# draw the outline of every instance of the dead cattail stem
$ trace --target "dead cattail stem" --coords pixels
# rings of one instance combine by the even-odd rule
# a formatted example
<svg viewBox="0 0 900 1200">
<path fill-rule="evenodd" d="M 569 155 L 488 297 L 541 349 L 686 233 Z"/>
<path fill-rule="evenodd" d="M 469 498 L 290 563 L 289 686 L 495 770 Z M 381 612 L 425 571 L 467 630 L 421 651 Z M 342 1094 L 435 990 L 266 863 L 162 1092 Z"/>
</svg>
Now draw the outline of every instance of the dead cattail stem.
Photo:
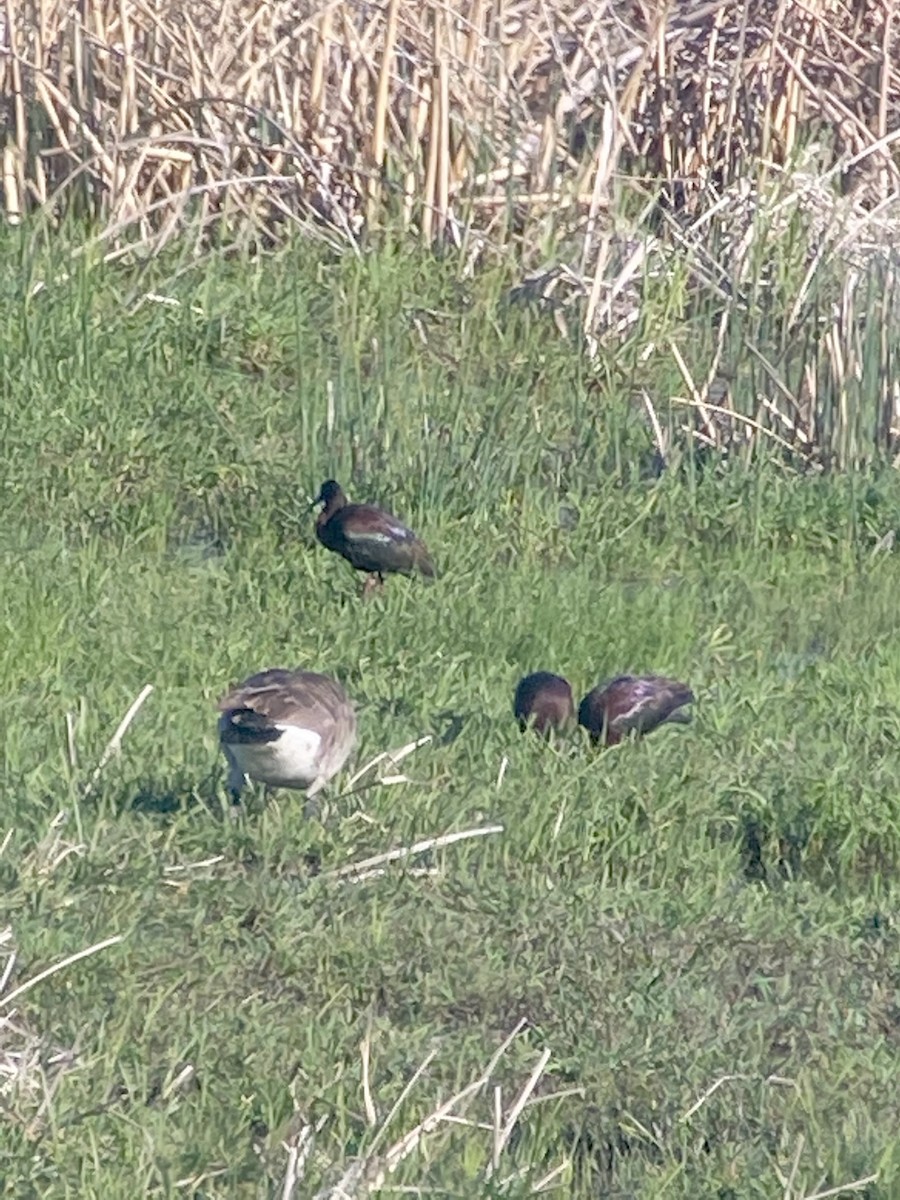
<svg viewBox="0 0 900 1200">
<path fill-rule="evenodd" d="M 441 22 L 437 10 L 432 11 L 432 54 L 433 64 L 429 90 L 429 137 L 427 162 L 425 171 L 423 205 L 421 222 L 423 239 L 427 244 L 434 238 L 435 217 L 437 212 L 437 196 L 440 149 L 440 90 L 438 80 L 439 63 L 441 52 Z"/>
<path fill-rule="evenodd" d="M 17 24 L 14 19 L 12 0 L 6 0 L 6 26 L 9 49 L 9 70 L 15 122 L 15 140 L 4 147 L 4 173 L 5 189 L 9 187 L 7 213 L 11 223 L 17 223 L 21 216 L 26 200 L 26 175 L 27 131 L 21 67 L 17 46 Z"/>
<path fill-rule="evenodd" d="M 394 60 L 399 0 L 389 0 L 386 27 L 378 83 L 371 154 L 372 158 L 372 175 L 369 192 L 369 221 L 373 221 L 380 197 L 380 183 L 379 174 L 384 164 L 386 141 L 386 129 L 391 71 Z"/>
</svg>

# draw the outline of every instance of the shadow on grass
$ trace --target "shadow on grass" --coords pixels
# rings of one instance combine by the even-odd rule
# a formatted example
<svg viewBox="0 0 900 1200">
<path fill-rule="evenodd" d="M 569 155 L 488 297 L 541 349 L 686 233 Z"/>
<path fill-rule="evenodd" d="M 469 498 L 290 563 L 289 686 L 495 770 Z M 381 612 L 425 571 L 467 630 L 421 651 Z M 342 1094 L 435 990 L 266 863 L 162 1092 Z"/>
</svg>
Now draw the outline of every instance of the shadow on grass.
<svg viewBox="0 0 900 1200">
<path fill-rule="evenodd" d="M 212 817 L 221 820 L 227 816 L 227 806 L 219 796 L 217 786 L 219 779 L 218 773 L 212 771 L 203 781 L 180 781 L 163 785 L 153 781 L 142 782 L 131 796 L 127 806 L 131 812 L 148 816 L 170 816 L 195 810 L 204 810 Z"/>
</svg>

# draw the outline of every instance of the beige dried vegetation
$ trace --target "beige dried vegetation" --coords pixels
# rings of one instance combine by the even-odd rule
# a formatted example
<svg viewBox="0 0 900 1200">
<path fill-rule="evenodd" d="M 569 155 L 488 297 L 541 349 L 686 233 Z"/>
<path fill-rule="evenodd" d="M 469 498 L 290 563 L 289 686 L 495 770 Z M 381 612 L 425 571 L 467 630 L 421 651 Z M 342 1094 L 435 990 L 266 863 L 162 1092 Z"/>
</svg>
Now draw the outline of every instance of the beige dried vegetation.
<svg viewBox="0 0 900 1200">
<path fill-rule="evenodd" d="M 667 347 L 686 388 L 667 405 L 687 407 L 690 435 L 717 448 L 766 437 L 804 459 L 847 464 L 866 459 L 874 446 L 900 451 L 900 393 L 889 330 L 896 318 L 893 249 L 900 237 L 900 51 L 896 0 L 714 0 L 710 3 L 594 0 L 385 0 L 384 4 L 306 0 L 5 0 L 0 12 L 0 71 L 5 122 L 0 205 L 11 224 L 39 205 L 55 220 L 71 208 L 94 217 L 94 250 L 108 259 L 156 253 L 176 236 L 191 236 L 196 248 L 274 246 L 297 228 L 355 251 L 367 230 L 398 223 L 427 244 L 446 240 L 459 247 L 463 272 L 486 258 L 508 255 L 520 280 L 512 294 L 546 307 L 565 336 L 579 336 L 593 354 L 605 335 L 621 336 L 642 320 L 645 280 L 688 274 L 717 330 L 698 375 L 675 346 Z M 801 280 L 769 305 L 787 313 L 778 345 L 801 340 L 808 348 L 797 363 L 772 361 L 763 331 L 745 330 L 757 299 L 789 252 Z M 742 361 L 759 360 L 755 378 L 731 389 L 727 347 L 738 342 Z M 866 321 L 885 330 L 880 347 L 866 332 Z"/>
<path fill-rule="evenodd" d="M 602 230 L 613 183 L 622 172 L 667 180 L 679 202 L 730 176 L 740 159 L 779 164 L 791 154 L 803 128 L 817 127 L 835 155 L 858 156 L 870 202 L 897 190 L 897 169 L 891 153 L 897 122 L 900 72 L 893 1 L 841 4 L 833 0 L 689 3 L 503 0 L 349 2 L 199 0 L 6 0 L 0 22 L 0 75 L 6 108 L 1 195 L 7 220 L 17 222 L 28 209 L 76 197 L 102 221 L 108 251 L 141 243 L 157 249 L 188 223 L 204 239 L 215 225 L 226 239 L 249 229 L 268 243 L 296 223 L 351 242 L 388 211 L 425 237 L 469 238 L 475 255 L 486 245 L 534 245 L 536 233 Z"/>
</svg>

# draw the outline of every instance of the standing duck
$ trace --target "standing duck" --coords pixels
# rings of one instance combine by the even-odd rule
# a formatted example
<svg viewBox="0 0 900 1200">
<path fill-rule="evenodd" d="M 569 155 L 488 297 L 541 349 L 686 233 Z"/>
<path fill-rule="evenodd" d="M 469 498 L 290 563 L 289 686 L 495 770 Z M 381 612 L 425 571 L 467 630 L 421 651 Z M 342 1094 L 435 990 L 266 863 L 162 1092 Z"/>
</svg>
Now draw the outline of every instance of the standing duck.
<svg viewBox="0 0 900 1200">
<path fill-rule="evenodd" d="M 429 579 L 435 577 L 435 569 L 426 546 L 411 530 L 395 517 L 374 505 L 349 503 L 340 485 L 334 480 L 326 480 L 312 505 L 323 504 L 316 521 L 316 537 L 322 545 L 344 557 L 354 568 L 369 574 L 364 589 L 364 596 L 383 586 L 385 574 L 396 573 L 408 576 L 418 572 Z"/>
<path fill-rule="evenodd" d="M 302 790 L 312 799 L 344 765 L 356 741 L 356 714 L 342 686 L 332 677 L 308 671 L 274 668 L 254 674 L 227 693 L 217 704 L 221 715 L 218 726 L 220 744 L 229 766 L 228 789 L 237 805 L 247 777 L 275 788 Z"/>
<path fill-rule="evenodd" d="M 582 699 L 578 713 L 578 723 L 589 731 L 592 743 L 601 742 L 608 746 L 616 745 L 632 731 L 644 736 L 663 723 L 688 724 L 692 718 L 683 708 L 694 702 L 694 694 L 689 686 L 675 680 L 658 676 L 639 677 L 623 675 L 593 689 Z"/>
<path fill-rule="evenodd" d="M 575 710 L 572 689 L 567 680 L 560 676 L 546 671 L 538 671 L 522 678 L 516 687 L 514 699 L 514 713 L 521 730 L 525 730 L 530 726 L 541 735 L 548 736 L 551 731 L 564 731 L 575 722 Z"/>
</svg>

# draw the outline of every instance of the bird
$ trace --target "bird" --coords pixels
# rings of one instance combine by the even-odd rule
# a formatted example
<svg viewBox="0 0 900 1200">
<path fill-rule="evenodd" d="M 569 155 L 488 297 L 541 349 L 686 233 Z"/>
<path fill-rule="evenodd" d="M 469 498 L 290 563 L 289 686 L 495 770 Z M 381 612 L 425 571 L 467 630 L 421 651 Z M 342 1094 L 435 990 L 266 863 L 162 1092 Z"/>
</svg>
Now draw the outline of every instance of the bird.
<svg viewBox="0 0 900 1200">
<path fill-rule="evenodd" d="M 341 684 L 332 677 L 311 671 L 276 668 L 259 671 L 232 688 L 218 703 L 220 744 L 229 768 L 227 787 L 234 805 L 239 805 L 242 790 L 248 778 L 275 788 L 301 790 L 311 799 L 341 770 L 355 745 L 357 725 L 355 710 Z"/>
<path fill-rule="evenodd" d="M 592 743 L 602 743 L 608 746 L 615 746 L 632 731 L 639 735 L 645 735 L 664 723 L 688 724 L 692 719 L 690 714 L 682 710 L 696 699 L 689 686 L 676 680 L 654 675 L 638 677 L 631 675 L 621 675 L 594 688 L 580 701 L 577 722 L 589 732 Z"/>
<path fill-rule="evenodd" d="M 563 731 L 575 722 L 575 710 L 572 690 L 568 681 L 561 676 L 545 671 L 537 671 L 522 678 L 515 689 L 514 704 L 514 713 L 522 732 L 531 727 L 542 736 L 548 736 L 552 730 Z"/>
<path fill-rule="evenodd" d="M 368 575 L 363 591 L 364 598 L 383 586 L 385 575 L 393 573 L 409 576 L 417 572 L 428 578 L 435 578 L 435 568 L 427 548 L 420 538 L 397 518 L 375 505 L 350 503 L 339 483 L 330 478 L 323 483 L 312 505 L 324 505 L 316 518 L 316 537 L 322 545 L 346 559 L 354 568 Z"/>
</svg>

